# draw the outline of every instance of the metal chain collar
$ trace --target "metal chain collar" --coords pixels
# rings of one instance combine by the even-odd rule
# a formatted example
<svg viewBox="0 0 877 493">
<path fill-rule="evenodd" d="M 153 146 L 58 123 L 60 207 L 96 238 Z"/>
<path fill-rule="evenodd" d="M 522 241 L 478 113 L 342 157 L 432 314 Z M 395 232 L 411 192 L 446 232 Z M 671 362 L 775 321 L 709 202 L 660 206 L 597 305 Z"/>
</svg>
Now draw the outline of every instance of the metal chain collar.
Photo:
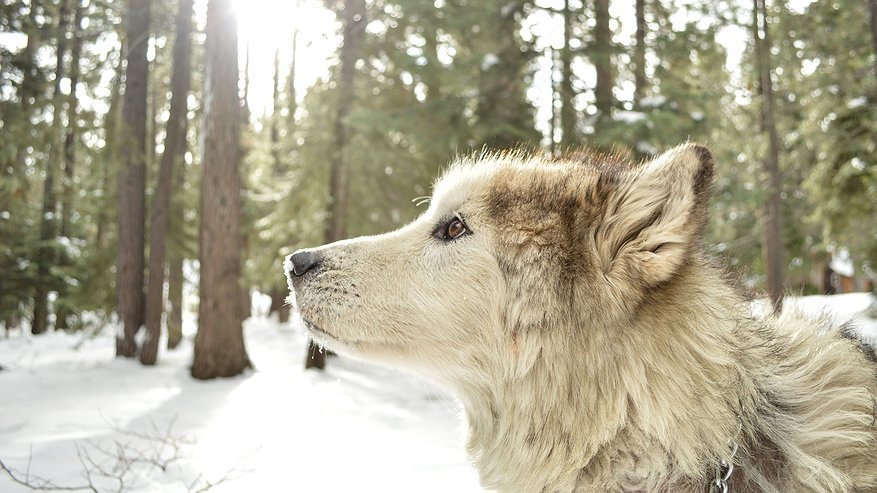
<svg viewBox="0 0 877 493">
<path fill-rule="evenodd" d="M 734 469 L 734 458 L 738 449 L 738 445 L 736 441 L 732 441 L 732 449 L 728 460 L 722 459 L 719 461 L 719 465 L 716 469 L 716 475 L 710 484 L 710 493 L 729 493 L 729 481 Z"/>
<path fill-rule="evenodd" d="M 720 460 L 717 468 L 715 477 L 710 483 L 709 493 L 730 493 L 729 481 L 734 470 L 734 459 L 738 450 L 738 444 L 736 440 L 732 438 L 730 445 L 731 452 L 728 458 Z M 739 425 L 737 435 L 742 432 L 742 421 Z"/>
</svg>

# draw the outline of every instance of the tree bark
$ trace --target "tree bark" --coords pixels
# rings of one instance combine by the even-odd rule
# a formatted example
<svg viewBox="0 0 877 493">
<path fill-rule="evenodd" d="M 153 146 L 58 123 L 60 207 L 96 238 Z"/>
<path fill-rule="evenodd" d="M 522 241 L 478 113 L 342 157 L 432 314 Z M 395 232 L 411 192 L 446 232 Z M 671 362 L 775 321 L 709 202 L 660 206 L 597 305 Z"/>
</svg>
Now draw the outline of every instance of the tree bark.
<svg viewBox="0 0 877 493">
<path fill-rule="evenodd" d="M 609 117 L 613 104 L 614 73 L 611 61 L 612 43 L 610 27 L 609 0 L 595 0 L 595 18 L 594 37 L 592 50 L 592 61 L 596 70 L 595 104 L 598 110 L 600 120 Z"/>
<path fill-rule="evenodd" d="M 146 336 L 140 354 L 140 361 L 145 365 L 151 365 L 156 362 L 161 329 L 161 317 L 163 312 L 165 256 L 170 215 L 169 211 L 176 163 L 181 162 L 186 148 L 185 142 L 187 129 L 188 98 L 191 78 L 191 40 L 193 5 L 193 0 L 180 0 L 176 17 L 176 36 L 173 48 L 173 70 L 171 82 L 172 94 L 166 132 L 164 152 L 162 156 L 157 184 L 154 193 L 151 227 L 148 288 L 147 290 L 145 319 Z"/>
<path fill-rule="evenodd" d="M 75 8 L 71 54 L 70 77 L 70 91 L 67 104 L 67 124 L 64 142 L 64 174 L 62 191 L 62 211 L 60 231 L 62 236 L 70 236 L 70 222 L 72 215 L 72 189 L 75 161 L 75 147 L 78 131 L 78 111 L 76 91 L 79 82 L 82 45 L 82 35 L 85 7 L 81 0 Z"/>
<path fill-rule="evenodd" d="M 248 39 L 247 42 L 245 52 L 245 58 L 243 76 L 244 77 L 243 84 L 243 93 L 241 99 L 242 107 L 242 111 L 240 115 L 243 124 L 245 126 L 249 124 L 251 113 L 248 100 L 250 85 L 250 44 Z"/>
<path fill-rule="evenodd" d="M 190 373 L 197 379 L 234 376 L 251 366 L 244 345 L 241 321 L 240 254 L 241 233 L 240 229 L 241 181 L 239 170 L 241 158 L 240 143 L 240 113 L 237 23 L 231 0 L 209 0 L 206 25 L 204 112 L 202 121 L 203 155 L 202 164 L 200 243 L 200 286 L 199 329 L 195 340 L 194 357 Z"/>
<path fill-rule="evenodd" d="M 782 178 L 779 163 L 779 141 L 773 111 L 774 98 L 771 74 L 769 28 L 765 0 L 754 0 L 753 13 L 753 36 L 757 60 L 761 101 L 761 114 L 762 128 L 768 138 L 768 153 L 763 163 L 764 181 L 767 197 L 764 207 L 763 235 L 768 294 L 776 311 L 781 310 L 783 301 L 784 268 L 782 200 L 781 196 Z"/>
<path fill-rule="evenodd" d="M 280 65 L 279 56 L 280 52 L 279 46 L 275 48 L 274 59 L 274 67 L 273 88 L 272 111 L 270 125 L 270 140 L 273 172 L 275 177 L 281 176 L 284 171 L 280 153 L 279 125 L 281 116 L 280 87 Z"/>
<path fill-rule="evenodd" d="M 870 24 L 872 51 L 872 57 L 875 80 L 877 84 L 877 0 L 869 0 Z M 876 89 L 874 93 L 877 93 Z"/>
<path fill-rule="evenodd" d="M 151 4 L 149 0 L 129 0 L 127 12 L 127 30 L 128 50 L 126 71 L 121 139 L 121 150 L 124 160 L 119 179 L 118 202 L 118 239 L 117 264 L 116 310 L 124 330 L 116 339 L 116 355 L 126 357 L 136 357 L 137 351 L 135 337 L 143 322 L 144 306 L 145 181 L 145 168 L 147 133 L 147 102 L 149 70 L 147 56 Z"/>
<path fill-rule="evenodd" d="M 73 215 L 73 191 L 75 159 L 75 150 L 78 133 L 78 113 L 76 91 L 79 82 L 83 24 L 85 17 L 85 4 L 79 0 L 75 6 L 72 30 L 72 41 L 70 67 L 70 91 L 68 95 L 66 108 L 67 114 L 67 122 L 63 145 L 64 167 L 62 179 L 61 204 L 60 237 L 68 237 L 72 235 L 70 223 Z M 70 311 L 65 299 L 66 292 L 62 291 L 59 296 L 56 312 L 56 330 L 66 330 L 68 326 L 68 317 Z M 70 260 L 64 252 L 59 259 L 60 265 L 68 265 Z"/>
<path fill-rule="evenodd" d="M 563 13 L 564 28 L 563 41 L 564 45 L 560 52 L 561 79 L 560 84 L 561 113 L 560 117 L 561 123 L 561 147 L 567 149 L 577 143 L 576 126 L 576 114 L 573 101 L 575 96 L 572 83 L 572 50 L 570 43 L 572 36 L 572 12 L 569 5 L 569 0 L 564 0 Z"/>
<path fill-rule="evenodd" d="M 355 65 L 358 58 L 366 24 L 365 0 L 344 0 L 344 12 L 343 42 L 340 58 L 340 76 L 338 86 L 339 97 L 335 121 L 335 148 L 330 171 L 330 181 L 327 228 L 325 232 L 326 244 L 343 239 L 346 235 L 346 219 L 349 181 L 350 153 L 348 148 L 351 135 L 351 130 L 346 120 L 354 100 L 354 91 Z M 305 367 L 320 369 L 325 368 L 325 352 L 312 341 L 309 341 Z"/>
<path fill-rule="evenodd" d="M 182 329 L 183 307 L 183 286 L 184 282 L 183 267 L 184 258 L 180 251 L 171 249 L 168 256 L 168 303 L 169 307 L 167 319 L 168 340 L 167 345 L 168 349 L 175 349 L 183 339 Z M 170 207 L 172 216 L 176 222 L 170 223 L 178 227 L 169 229 L 169 238 L 179 237 L 177 249 L 184 236 L 182 230 L 185 219 L 181 195 L 184 189 L 185 179 L 185 167 L 176 174 L 176 192 L 172 194 Z"/>
<path fill-rule="evenodd" d="M 270 293 L 271 301 L 271 305 L 268 314 L 277 312 L 278 316 L 279 322 L 284 323 L 288 321 L 290 313 L 290 306 L 286 304 L 287 290 L 284 288 L 273 288 Z"/>
<path fill-rule="evenodd" d="M 103 157 L 101 165 L 101 186 L 102 196 L 106 201 L 108 207 L 108 198 L 112 196 L 110 173 L 111 163 L 119 162 L 119 143 L 120 139 L 119 124 L 121 113 L 120 109 L 121 89 L 124 72 L 124 59 L 123 55 L 126 51 L 126 45 L 123 39 L 119 47 L 119 57 L 111 84 L 110 94 L 107 113 L 105 119 L 104 132 L 106 144 L 103 150 Z M 108 219 L 107 207 L 101 207 L 97 213 L 94 243 L 97 248 L 103 248 Z"/>
<path fill-rule="evenodd" d="M 182 294 L 183 282 L 183 259 L 181 255 L 175 254 L 170 254 L 168 264 L 168 298 L 169 310 L 167 320 L 168 339 L 167 344 L 168 349 L 175 349 L 183 339 L 182 328 L 183 298 Z"/>
<path fill-rule="evenodd" d="M 61 151 L 61 122 L 64 100 L 61 90 L 61 81 L 64 75 L 64 60 L 67 50 L 66 34 L 69 22 L 69 0 L 62 0 L 59 6 L 57 32 L 57 43 L 55 77 L 53 91 L 53 117 L 50 135 L 49 158 L 45 161 L 42 211 L 40 231 L 40 244 L 37 256 L 37 282 L 34 297 L 33 319 L 31 328 L 32 334 L 40 334 L 48 330 L 48 302 L 50 267 L 58 259 L 51 245 L 57 232 L 57 199 L 54 181 L 63 155 Z"/>
<path fill-rule="evenodd" d="M 646 43 L 645 39 L 647 27 L 645 17 L 645 0 L 636 0 L 635 11 L 636 22 L 635 45 L 633 61 L 634 63 L 634 79 L 635 83 L 634 94 L 634 106 L 639 108 L 646 89 L 646 74 L 645 70 L 646 56 Z"/>
<path fill-rule="evenodd" d="M 293 31 L 292 40 L 292 57 L 289 72 L 287 85 L 289 101 L 288 102 L 287 129 L 287 138 L 291 138 L 296 124 L 295 116 L 297 109 L 297 96 L 295 83 L 297 56 L 298 26 L 295 26 Z"/>
<path fill-rule="evenodd" d="M 355 64 L 358 58 L 365 26 L 365 0 L 344 0 L 344 17 L 343 40 L 340 57 L 340 76 L 338 86 L 339 97 L 334 130 L 335 149 L 330 171 L 330 179 L 328 223 L 325 235 L 327 243 L 343 239 L 346 235 L 346 218 L 349 181 L 350 154 L 348 149 L 351 133 L 347 120 L 354 97 Z"/>
<path fill-rule="evenodd" d="M 39 76 L 39 71 L 36 53 L 41 43 L 41 34 L 38 19 L 38 11 L 42 2 L 38 0 L 31 0 L 28 15 L 27 27 L 25 31 L 27 35 L 27 41 L 23 51 L 23 58 L 26 62 L 21 88 L 21 101 L 22 117 L 25 123 L 29 127 L 31 116 L 31 108 L 39 94 L 39 89 L 37 83 Z M 22 142 L 16 147 L 15 167 L 12 171 L 13 176 L 19 179 L 26 186 L 27 182 L 26 171 L 27 165 L 26 161 L 28 142 Z M 28 128 L 27 135 L 32 137 L 32 129 Z"/>
<path fill-rule="evenodd" d="M 560 60 L 560 51 L 550 48 L 549 49 L 551 56 L 551 109 L 549 133 L 550 139 L 549 148 L 551 156 L 558 156 L 558 140 L 563 140 L 563 134 L 557 140 L 557 132 L 560 127 L 559 122 L 562 109 L 562 99 L 560 96 L 560 86 L 564 78 L 562 74 L 559 81 L 553 75 L 559 71 L 563 72 Z"/>
</svg>

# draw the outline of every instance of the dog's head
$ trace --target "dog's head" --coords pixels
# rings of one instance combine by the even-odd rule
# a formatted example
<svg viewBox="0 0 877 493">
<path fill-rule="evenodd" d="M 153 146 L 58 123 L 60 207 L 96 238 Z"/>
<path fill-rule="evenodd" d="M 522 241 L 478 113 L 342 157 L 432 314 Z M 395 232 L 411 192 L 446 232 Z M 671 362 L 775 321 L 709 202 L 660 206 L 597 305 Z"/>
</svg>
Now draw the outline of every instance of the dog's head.
<svg viewBox="0 0 877 493">
<path fill-rule="evenodd" d="M 605 326 L 631 316 L 649 292 L 668 282 L 697 254 L 713 172 L 713 159 L 707 148 L 687 143 L 641 165 L 611 165 L 594 158 L 553 162 L 510 154 L 457 162 L 437 183 L 428 210 L 407 226 L 388 234 L 352 239 L 297 252 L 287 258 L 285 268 L 300 313 L 313 337 L 327 348 L 385 364 L 413 369 L 438 379 L 458 381 L 503 371 L 522 372 L 540 352 L 540 337 L 586 337 L 590 326 Z"/>
</svg>

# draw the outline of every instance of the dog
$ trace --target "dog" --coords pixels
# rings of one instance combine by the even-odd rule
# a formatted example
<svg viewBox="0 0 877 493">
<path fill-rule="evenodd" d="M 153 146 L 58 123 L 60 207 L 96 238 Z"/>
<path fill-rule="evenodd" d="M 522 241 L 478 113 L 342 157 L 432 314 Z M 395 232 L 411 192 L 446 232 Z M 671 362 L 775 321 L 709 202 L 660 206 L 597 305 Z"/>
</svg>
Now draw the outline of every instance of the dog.
<svg viewBox="0 0 877 493">
<path fill-rule="evenodd" d="M 712 153 L 702 145 L 686 143 L 642 164 L 626 164 L 610 157 L 584 153 L 557 160 L 519 152 L 487 153 L 459 160 L 437 181 L 428 209 L 416 220 L 394 232 L 342 241 L 293 253 L 284 263 L 293 299 L 311 337 L 323 346 L 345 355 L 415 372 L 452 391 L 461 401 L 469 424 L 467 450 L 484 487 L 502 492 L 766 492 L 877 492 L 877 355 L 850 327 L 833 328 L 829 319 L 811 319 L 791 309 L 755 316 L 748 299 L 706 253 L 703 237 L 715 166 Z"/>
</svg>

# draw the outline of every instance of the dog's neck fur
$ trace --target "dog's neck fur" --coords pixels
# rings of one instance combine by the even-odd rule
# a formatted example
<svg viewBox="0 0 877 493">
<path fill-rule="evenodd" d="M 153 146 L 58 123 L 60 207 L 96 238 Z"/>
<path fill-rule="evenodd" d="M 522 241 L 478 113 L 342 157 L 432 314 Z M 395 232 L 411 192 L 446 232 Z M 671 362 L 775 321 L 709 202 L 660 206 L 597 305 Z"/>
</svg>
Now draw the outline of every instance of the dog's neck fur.
<svg viewBox="0 0 877 493">
<path fill-rule="evenodd" d="M 600 328 L 582 321 L 570 330 L 539 334 L 543 338 L 562 338 L 542 345 L 540 355 L 526 374 L 515 378 L 499 377 L 486 385 L 466 384 L 459 389 L 470 425 L 469 453 L 480 471 L 483 485 L 503 491 L 556 491 L 611 492 L 703 490 L 711 465 L 719 460 L 736 432 L 740 403 L 723 394 L 722 389 L 740 384 L 734 340 L 739 337 L 737 320 L 747 316 L 742 298 L 729 287 L 724 296 L 716 297 L 716 283 L 726 287 L 714 270 L 702 264 L 689 266 L 678 275 L 690 277 L 684 282 L 670 283 L 660 288 L 659 304 L 645 302 L 630 321 Z M 573 370 L 553 365 L 556 356 L 551 351 L 572 352 L 558 360 L 578 362 Z M 673 325 L 659 319 L 669 312 L 674 320 L 685 320 L 684 325 Z M 698 290 L 699 283 L 714 283 L 709 289 Z M 642 447 L 643 436 L 647 437 L 650 447 Z M 689 286 L 684 293 L 676 286 Z"/>
</svg>

